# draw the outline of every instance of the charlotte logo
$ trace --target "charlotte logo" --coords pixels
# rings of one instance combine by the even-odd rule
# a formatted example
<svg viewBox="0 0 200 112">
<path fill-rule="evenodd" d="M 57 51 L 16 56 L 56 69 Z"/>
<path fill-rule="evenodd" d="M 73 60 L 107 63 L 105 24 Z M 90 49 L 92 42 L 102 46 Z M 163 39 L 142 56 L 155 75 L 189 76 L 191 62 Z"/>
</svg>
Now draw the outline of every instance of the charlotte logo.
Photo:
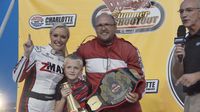
<svg viewBox="0 0 200 112">
<path fill-rule="evenodd" d="M 159 81 L 158 79 L 147 79 L 146 81 L 146 85 L 145 92 L 148 93 L 158 93 Z"/>
<path fill-rule="evenodd" d="M 65 14 L 61 15 L 34 15 L 30 17 L 29 22 L 30 26 L 35 29 L 44 28 L 48 28 L 53 26 L 54 24 L 59 22 L 60 24 L 60 22 L 65 24 L 70 27 L 74 27 L 76 22 L 76 18 L 77 18 L 76 14 Z"/>
<path fill-rule="evenodd" d="M 184 105 L 184 100 L 185 96 L 183 92 L 182 91 L 182 86 L 180 85 L 177 86 L 175 85 L 176 81 L 175 83 L 175 78 L 173 77 L 172 68 L 172 63 L 173 65 L 172 60 L 174 53 L 175 48 L 173 48 L 171 52 L 168 60 L 167 73 L 168 84 L 169 84 L 171 91 L 175 99 L 178 103 L 180 105 L 183 107 Z"/>
<path fill-rule="evenodd" d="M 165 16 L 164 10 L 160 4 L 156 2 L 147 0 L 103 0 L 105 4 L 100 6 L 95 10 L 93 14 L 92 19 L 93 27 L 94 25 L 94 21 L 95 17 L 102 13 L 109 13 L 113 15 L 116 21 L 117 25 L 117 33 L 128 34 L 140 33 L 145 32 L 153 31 L 159 28 L 162 24 L 164 20 L 164 16 Z"/>
</svg>

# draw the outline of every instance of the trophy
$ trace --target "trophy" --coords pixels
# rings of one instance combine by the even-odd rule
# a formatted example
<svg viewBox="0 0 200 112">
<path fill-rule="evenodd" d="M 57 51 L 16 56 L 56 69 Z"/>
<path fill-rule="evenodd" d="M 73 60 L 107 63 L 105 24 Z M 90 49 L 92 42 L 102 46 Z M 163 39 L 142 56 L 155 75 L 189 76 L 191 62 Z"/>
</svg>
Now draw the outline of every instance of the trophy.
<svg viewBox="0 0 200 112">
<path fill-rule="evenodd" d="M 76 101 L 72 94 L 71 94 L 69 95 L 68 95 L 66 99 L 67 101 L 67 112 L 89 112 L 85 109 L 80 107 L 79 102 L 78 104 L 77 99 Z M 62 88 L 70 88 L 70 84 L 69 86 L 68 82 L 66 82 L 62 84 Z"/>
<path fill-rule="evenodd" d="M 87 102 L 88 105 L 92 111 L 98 112 L 104 109 L 109 108 L 113 108 L 119 106 L 124 103 L 126 102 L 125 97 L 128 92 L 134 92 L 138 85 L 139 85 L 142 83 L 144 83 L 139 76 L 139 74 L 134 70 L 130 70 L 127 68 L 119 68 L 121 69 L 116 69 L 108 72 L 105 74 L 103 78 L 99 84 L 97 89 L 93 91 L 93 93 L 87 98 L 89 98 Z"/>
</svg>

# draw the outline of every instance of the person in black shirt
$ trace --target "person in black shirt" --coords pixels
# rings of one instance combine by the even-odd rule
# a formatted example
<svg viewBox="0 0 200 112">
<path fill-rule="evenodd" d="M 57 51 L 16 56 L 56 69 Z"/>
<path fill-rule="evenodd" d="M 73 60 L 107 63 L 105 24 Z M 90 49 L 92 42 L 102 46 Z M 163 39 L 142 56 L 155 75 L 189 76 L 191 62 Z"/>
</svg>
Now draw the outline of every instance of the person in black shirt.
<svg viewBox="0 0 200 112">
<path fill-rule="evenodd" d="M 188 29 L 189 33 L 189 34 L 186 38 L 186 42 L 184 45 L 178 44 L 175 47 L 172 70 L 173 74 L 177 80 L 175 85 L 182 84 L 183 86 L 183 90 L 186 94 L 184 105 L 184 112 L 200 112 L 200 0 L 184 0 L 181 4 L 179 11 L 180 15 L 180 17 L 184 26 Z M 183 57 L 181 61 L 179 61 L 179 55 L 182 55 Z"/>
</svg>

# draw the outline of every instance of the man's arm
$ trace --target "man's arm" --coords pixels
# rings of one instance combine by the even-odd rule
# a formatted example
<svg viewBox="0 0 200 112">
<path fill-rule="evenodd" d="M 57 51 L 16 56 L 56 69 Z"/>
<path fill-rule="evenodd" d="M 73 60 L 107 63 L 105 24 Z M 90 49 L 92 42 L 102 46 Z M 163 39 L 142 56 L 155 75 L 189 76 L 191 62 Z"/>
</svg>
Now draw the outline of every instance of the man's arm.
<svg viewBox="0 0 200 112">
<path fill-rule="evenodd" d="M 176 80 L 180 78 L 183 74 L 183 62 L 179 62 L 175 54 L 172 59 L 172 70 L 173 76 L 174 76 Z"/>
<path fill-rule="evenodd" d="M 183 60 L 185 56 L 185 46 L 184 46 L 180 44 L 176 44 L 175 47 L 174 54 L 172 60 L 172 70 L 173 76 L 174 76 L 176 80 L 180 78 L 183 74 L 184 73 Z M 179 56 L 182 56 L 182 58 L 179 58 Z"/>
<path fill-rule="evenodd" d="M 140 100 L 143 96 L 145 93 L 146 82 L 144 73 L 144 69 L 141 57 L 139 53 L 139 50 L 137 48 L 133 47 L 134 48 L 130 48 L 132 49 L 130 53 L 129 51 L 128 67 L 128 68 L 133 69 L 137 72 L 138 76 L 141 81 L 141 83 L 139 84 L 134 92 L 130 93 L 126 96 L 128 102 L 129 101 L 130 103 L 134 103 L 136 101 Z"/>
<path fill-rule="evenodd" d="M 194 84 L 198 81 L 200 80 L 200 72 L 193 72 L 195 73 L 185 74 L 184 74 L 177 80 L 176 85 L 181 84 L 187 87 L 189 87 Z"/>
</svg>

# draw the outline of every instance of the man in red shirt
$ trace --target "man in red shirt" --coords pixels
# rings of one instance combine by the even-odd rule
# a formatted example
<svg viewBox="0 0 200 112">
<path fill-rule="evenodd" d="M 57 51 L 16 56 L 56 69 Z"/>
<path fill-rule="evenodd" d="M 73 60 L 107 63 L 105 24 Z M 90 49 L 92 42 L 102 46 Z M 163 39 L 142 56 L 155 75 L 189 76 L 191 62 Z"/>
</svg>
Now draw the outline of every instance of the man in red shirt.
<svg viewBox="0 0 200 112">
<path fill-rule="evenodd" d="M 86 66 L 86 77 L 92 89 L 92 91 L 99 87 L 98 86 L 104 75 L 103 74 L 111 70 L 119 68 L 127 68 L 136 70 L 144 81 L 145 82 L 143 70 L 143 66 L 140 58 L 138 49 L 135 47 L 129 42 L 121 38 L 118 38 L 115 33 L 117 28 L 114 18 L 111 14 L 103 13 L 96 17 L 95 22 L 95 29 L 97 36 L 96 38 L 83 44 L 78 48 L 77 53 L 84 59 Z M 127 93 L 125 99 L 128 101 L 121 105 L 113 108 L 103 110 L 103 112 L 142 112 L 142 110 L 139 101 L 142 97 L 144 93 L 145 89 L 145 83 L 142 83 L 142 84 L 138 86 L 134 92 L 131 92 Z"/>
</svg>

